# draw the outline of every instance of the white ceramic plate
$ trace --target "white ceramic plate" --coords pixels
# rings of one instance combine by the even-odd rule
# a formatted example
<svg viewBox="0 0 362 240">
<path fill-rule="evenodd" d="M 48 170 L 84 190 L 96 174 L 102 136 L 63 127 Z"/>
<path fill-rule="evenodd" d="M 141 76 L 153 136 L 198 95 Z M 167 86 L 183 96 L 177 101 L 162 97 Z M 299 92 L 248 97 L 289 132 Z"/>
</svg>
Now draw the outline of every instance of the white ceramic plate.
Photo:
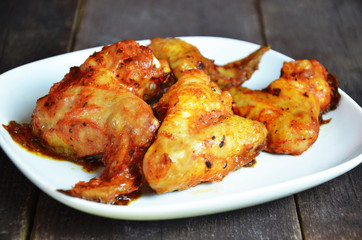
<svg viewBox="0 0 362 240">
<path fill-rule="evenodd" d="M 69 189 L 80 180 L 87 180 L 100 173 L 88 174 L 78 166 L 65 161 L 57 161 L 37 156 L 25 150 L 15 143 L 4 128 L 0 126 L 0 142 L 3 149 L 18 168 L 37 186 L 43 191 L 60 202 L 76 209 L 89 213 L 110 218 L 136 220 L 146 220 L 169 219 L 204 215 L 237 209 L 259 204 L 287 196 L 318 185 L 336 177 L 348 171 L 362 162 L 362 110 L 350 97 L 340 90 L 342 97 L 338 109 L 325 115 L 325 119 L 332 118 L 331 123 L 322 126 L 318 140 L 311 148 L 300 156 L 287 156 L 262 153 L 257 157 L 257 164 L 252 168 L 243 168 L 228 175 L 222 182 L 208 183 L 201 184 L 193 188 L 183 191 L 157 195 L 151 192 L 144 193 L 142 197 L 126 206 L 117 206 L 101 204 L 67 196 L 55 191 L 59 189 Z M 19 67 L 0 75 L 0 124 L 7 124 L 12 120 L 23 122 L 29 121 L 33 109 L 38 98 L 46 94 L 53 83 L 60 81 L 68 71 L 70 67 L 80 65 L 90 54 L 101 48 L 94 48 L 66 54 L 42 60 Z M 186 41 L 198 47 L 204 56 L 215 60 L 217 64 L 222 64 L 245 57 L 260 46 L 251 43 L 230 39 L 211 37 L 184 37 Z M 271 49 L 262 59 L 259 69 L 245 85 L 250 88 L 259 89 L 264 87 L 279 76 L 283 61 L 288 61 L 292 59 Z M 149 44 L 146 40 L 140 42 L 144 44 Z"/>
</svg>

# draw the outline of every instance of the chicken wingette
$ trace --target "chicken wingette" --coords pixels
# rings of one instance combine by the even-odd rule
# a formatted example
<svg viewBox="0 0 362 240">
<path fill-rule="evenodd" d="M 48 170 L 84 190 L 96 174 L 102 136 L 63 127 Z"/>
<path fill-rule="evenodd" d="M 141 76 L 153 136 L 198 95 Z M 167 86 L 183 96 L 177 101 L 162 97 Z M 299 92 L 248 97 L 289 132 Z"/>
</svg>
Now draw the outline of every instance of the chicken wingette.
<svg viewBox="0 0 362 240">
<path fill-rule="evenodd" d="M 263 148 L 267 133 L 266 128 L 259 122 L 243 118 L 233 114 L 231 95 L 227 92 L 222 92 L 216 83 L 210 81 L 209 77 L 202 71 L 197 69 L 184 71 L 178 80 L 162 97 L 155 108 L 162 121 L 154 142 L 148 150 L 144 158 L 143 169 L 145 177 L 151 188 L 160 193 L 186 189 L 203 182 L 221 180 L 230 172 L 248 163 L 256 157 Z"/>
<path fill-rule="evenodd" d="M 76 197 L 106 203 L 114 203 L 119 195 L 125 194 L 137 190 L 142 181 L 142 159 L 147 149 L 153 141 L 159 122 L 154 116 L 151 107 L 142 100 L 144 94 L 152 95 L 165 78 L 164 70 L 148 48 L 133 41 L 122 41 L 105 47 L 91 56 L 79 67 L 73 67 L 63 80 L 53 85 L 48 94 L 38 100 L 32 116 L 31 124 L 34 134 L 40 138 L 45 146 L 58 154 L 71 158 L 78 158 L 98 154 L 102 155 L 105 168 L 100 177 L 93 178 L 88 182 L 80 182 L 65 193 Z"/>
<path fill-rule="evenodd" d="M 202 70 L 207 74 L 208 74 L 212 81 L 216 82 L 219 86 L 222 89 L 229 86 L 240 86 L 242 83 L 250 78 L 254 71 L 258 69 L 258 65 L 263 54 L 270 49 L 268 46 L 263 46 L 245 58 L 223 65 L 216 65 L 213 60 L 204 57 L 196 47 L 178 38 L 152 38 L 149 46 L 152 50 L 157 59 L 164 59 L 168 61 L 177 79 L 180 78 L 184 71 L 192 69 L 198 69 Z"/>
<path fill-rule="evenodd" d="M 267 146 L 265 151 L 273 153 L 283 154 L 300 155 L 310 147 L 317 139 L 322 118 L 322 114 L 337 107 L 340 96 L 338 92 L 337 80 L 332 74 L 328 74 L 327 70 L 316 60 L 299 60 L 284 63 L 281 73 L 281 77 L 273 82 L 265 90 L 252 90 L 241 87 L 232 87 L 228 89 L 232 95 L 234 103 L 233 108 L 235 113 L 241 116 L 256 120 L 264 124 L 268 130 Z"/>
</svg>

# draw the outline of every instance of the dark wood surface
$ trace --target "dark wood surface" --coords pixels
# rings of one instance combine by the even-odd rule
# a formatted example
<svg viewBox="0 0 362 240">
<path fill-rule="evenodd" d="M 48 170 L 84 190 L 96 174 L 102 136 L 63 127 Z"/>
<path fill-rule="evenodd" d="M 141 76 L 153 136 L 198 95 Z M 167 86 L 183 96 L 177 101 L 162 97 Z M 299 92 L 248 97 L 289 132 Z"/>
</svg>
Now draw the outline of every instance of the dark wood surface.
<svg viewBox="0 0 362 240">
<path fill-rule="evenodd" d="M 0 72 L 40 59 L 75 50 L 107 44 L 126 39 L 146 39 L 157 36 L 164 37 L 193 35 L 229 37 L 261 44 L 268 44 L 275 50 L 294 58 L 317 58 L 338 76 L 340 88 L 362 106 L 362 4 L 361 0 L 333 1 L 310 0 L 298 1 L 276 0 L 249 0 L 245 1 L 233 0 L 199 0 L 170 1 L 166 0 L 140 1 L 107 1 L 88 0 L 81 1 L 69 0 L 58 1 L 42 0 L 31 1 L 19 0 L 2 0 L 0 4 Z M 63 205 L 43 193 L 23 176 L 0 149 L 0 239 L 266 239 L 362 239 L 361 188 L 362 190 L 361 166 L 335 179 L 312 189 L 278 200 L 253 207 L 207 216 L 164 221 L 128 221 L 108 219 L 83 213 Z"/>
</svg>

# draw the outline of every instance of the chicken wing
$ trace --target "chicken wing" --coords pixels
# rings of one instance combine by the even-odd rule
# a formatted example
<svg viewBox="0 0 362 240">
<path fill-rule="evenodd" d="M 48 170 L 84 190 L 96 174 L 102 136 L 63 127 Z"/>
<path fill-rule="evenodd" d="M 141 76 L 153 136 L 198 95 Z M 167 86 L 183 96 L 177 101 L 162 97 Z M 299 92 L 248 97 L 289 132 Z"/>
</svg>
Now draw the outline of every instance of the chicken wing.
<svg viewBox="0 0 362 240">
<path fill-rule="evenodd" d="M 79 67 L 73 67 L 63 80 L 53 85 L 48 94 L 38 100 L 32 116 L 31 124 L 33 132 L 43 141 L 44 145 L 57 153 L 70 158 L 75 158 L 98 154 L 103 154 L 102 160 L 106 166 L 101 176 L 93 179 L 88 182 L 80 182 L 72 189 L 65 192 L 71 195 L 90 200 L 106 203 L 113 203 L 117 200 L 117 196 L 137 190 L 141 183 L 142 173 L 142 159 L 147 149 L 152 142 L 156 131 L 159 126 L 159 121 L 154 117 L 152 109 L 141 99 L 145 93 L 152 94 L 157 88 L 165 78 L 165 74 L 160 64 L 153 56 L 151 50 L 132 41 L 123 41 L 104 47 L 101 51 L 93 54 Z"/>
<path fill-rule="evenodd" d="M 198 49 L 194 46 L 180 39 L 174 38 L 169 38 L 165 39 L 161 38 L 152 38 L 149 46 L 158 59 L 166 59 L 169 63 L 176 77 L 179 78 L 184 71 L 192 69 L 201 69 L 207 74 L 208 74 L 212 81 L 216 82 L 222 89 L 229 86 L 240 86 L 242 83 L 250 78 L 254 71 L 258 69 L 259 62 L 264 53 L 270 49 L 268 46 L 263 46 L 245 58 L 227 64 L 222 66 L 216 65 L 213 60 L 203 57 Z"/>
<path fill-rule="evenodd" d="M 268 131 L 268 135 L 266 151 L 273 153 L 300 155 L 310 147 L 317 139 L 321 122 L 321 115 L 326 112 L 336 108 L 340 97 L 338 91 L 337 80 L 332 74 L 328 74 L 327 70 L 316 60 L 299 60 L 284 63 L 282 70 L 281 77 L 273 82 L 264 90 L 258 91 L 240 87 L 232 87 L 228 89 L 232 95 L 234 102 L 233 109 L 236 114 L 264 123 Z"/>
<path fill-rule="evenodd" d="M 143 169 L 145 177 L 151 188 L 160 193 L 186 189 L 203 182 L 221 180 L 230 172 L 248 163 L 256 157 L 263 148 L 267 132 L 263 124 L 234 115 L 231 108 L 232 99 L 228 92 L 222 92 L 218 86 L 201 70 L 184 71 L 178 80 L 158 102 L 156 108 L 162 122 L 154 142 L 148 150 L 143 160 Z"/>
</svg>

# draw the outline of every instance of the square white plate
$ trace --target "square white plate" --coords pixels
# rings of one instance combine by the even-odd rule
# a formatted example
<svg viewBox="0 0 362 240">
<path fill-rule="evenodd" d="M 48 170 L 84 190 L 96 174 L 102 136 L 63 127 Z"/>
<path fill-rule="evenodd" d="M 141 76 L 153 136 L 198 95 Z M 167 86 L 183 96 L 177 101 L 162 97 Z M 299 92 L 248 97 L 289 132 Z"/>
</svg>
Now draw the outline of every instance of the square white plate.
<svg viewBox="0 0 362 240">
<path fill-rule="evenodd" d="M 127 206 L 116 206 L 97 203 L 67 196 L 57 191 L 57 189 L 68 189 L 81 180 L 88 180 L 100 173 L 86 173 L 81 167 L 66 161 L 58 161 L 35 155 L 25 150 L 14 142 L 6 130 L 0 126 L 0 145 L 17 167 L 40 189 L 55 199 L 71 207 L 88 213 L 111 218 L 135 220 L 150 220 L 169 219 L 204 215 L 237 209 L 259 204 L 287 196 L 316 186 L 332 179 L 348 171 L 361 163 L 362 157 L 362 109 L 346 94 L 340 89 L 341 97 L 340 103 L 338 108 L 324 116 L 324 119 L 332 119 L 330 123 L 322 125 L 318 139 L 312 147 L 300 156 L 289 156 L 261 153 L 257 158 L 257 164 L 251 168 L 242 168 L 226 176 L 223 181 L 219 182 L 201 184 L 193 188 L 182 191 L 157 195 L 151 192 L 144 193 L 142 197 L 132 202 Z M 0 75 L 0 124 L 7 124 L 12 120 L 19 122 L 25 122 L 29 121 L 37 99 L 47 94 L 52 84 L 61 80 L 71 66 L 79 66 L 87 57 L 101 48 L 93 48 L 52 57 L 16 68 Z M 237 40 L 215 37 L 183 37 L 183 39 L 199 48 L 202 54 L 210 59 L 214 59 L 217 64 L 222 64 L 242 58 L 257 49 L 259 45 Z M 263 57 L 260 63 L 258 71 L 244 85 L 250 88 L 259 89 L 266 87 L 270 82 L 278 78 L 283 62 L 293 59 L 270 49 Z M 144 39 L 141 44 L 147 45 L 149 41 Z"/>
</svg>

